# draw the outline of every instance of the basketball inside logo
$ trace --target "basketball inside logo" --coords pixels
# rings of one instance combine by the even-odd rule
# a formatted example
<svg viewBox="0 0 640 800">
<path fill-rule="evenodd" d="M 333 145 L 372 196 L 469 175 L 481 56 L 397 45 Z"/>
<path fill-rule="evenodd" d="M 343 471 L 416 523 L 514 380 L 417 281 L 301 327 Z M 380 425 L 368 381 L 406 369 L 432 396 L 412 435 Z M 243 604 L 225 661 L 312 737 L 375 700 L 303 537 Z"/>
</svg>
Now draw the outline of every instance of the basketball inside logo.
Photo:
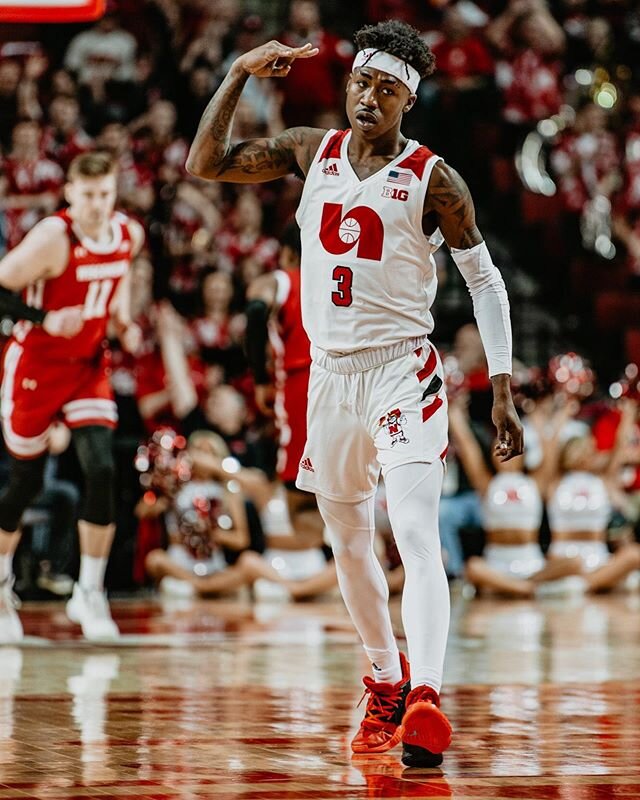
<svg viewBox="0 0 640 800">
<path fill-rule="evenodd" d="M 339 229 L 339 236 L 342 241 L 347 244 L 353 244 L 358 240 L 361 231 L 360 224 L 354 218 L 348 217 L 341 222 Z"/>
</svg>

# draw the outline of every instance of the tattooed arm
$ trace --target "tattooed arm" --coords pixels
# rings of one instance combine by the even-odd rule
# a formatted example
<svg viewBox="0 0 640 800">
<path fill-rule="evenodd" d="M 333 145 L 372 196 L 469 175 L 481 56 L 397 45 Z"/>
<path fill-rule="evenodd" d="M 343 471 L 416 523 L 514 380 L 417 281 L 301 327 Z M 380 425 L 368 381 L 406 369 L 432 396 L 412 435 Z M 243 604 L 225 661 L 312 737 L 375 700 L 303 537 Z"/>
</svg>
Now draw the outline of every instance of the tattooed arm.
<svg viewBox="0 0 640 800">
<path fill-rule="evenodd" d="M 482 242 L 482 237 L 476 225 L 474 204 L 467 186 L 465 182 L 456 170 L 441 161 L 434 165 L 425 202 L 424 214 L 434 213 L 443 236 L 449 247 L 463 249 L 470 248 Z"/>
<path fill-rule="evenodd" d="M 203 114 L 186 162 L 187 172 L 204 179 L 244 183 L 265 182 L 293 173 L 306 173 L 310 162 L 325 132 L 317 129 L 301 127 L 286 130 L 277 137 L 256 139 L 232 145 L 230 141 L 235 111 L 244 86 L 249 76 L 264 77 L 286 77 L 295 59 L 314 56 L 318 51 L 309 45 L 299 48 L 289 48 L 277 42 L 269 42 L 243 55 L 236 60 Z"/>
<path fill-rule="evenodd" d="M 503 279 L 498 269 L 493 265 L 490 254 L 476 225 L 474 204 L 467 186 L 456 170 L 439 161 L 432 172 L 424 207 L 425 214 L 435 214 L 439 227 L 451 251 L 452 257 L 467 284 L 473 302 L 474 312 L 487 358 L 494 396 L 492 418 L 497 430 L 495 456 L 504 462 L 523 452 L 523 431 L 511 397 L 510 384 L 512 343 L 508 299 Z"/>
</svg>

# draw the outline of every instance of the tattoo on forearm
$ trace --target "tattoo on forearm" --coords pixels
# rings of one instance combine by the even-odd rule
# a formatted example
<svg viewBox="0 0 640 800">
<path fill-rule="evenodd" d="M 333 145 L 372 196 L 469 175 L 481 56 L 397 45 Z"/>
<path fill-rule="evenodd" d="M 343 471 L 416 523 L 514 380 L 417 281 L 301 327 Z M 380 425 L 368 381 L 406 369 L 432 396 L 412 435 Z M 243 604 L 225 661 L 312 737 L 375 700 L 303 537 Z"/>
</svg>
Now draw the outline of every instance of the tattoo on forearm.
<svg viewBox="0 0 640 800">
<path fill-rule="evenodd" d="M 233 75 L 229 73 L 209 103 L 200 121 L 192 146 L 191 150 L 198 153 L 200 162 L 205 161 L 209 167 L 215 167 L 222 162 L 229 147 L 232 124 L 238 101 L 249 74 Z"/>
<path fill-rule="evenodd" d="M 260 139 L 234 145 L 220 164 L 219 177 L 231 171 L 249 175 L 258 175 L 283 169 L 293 170 L 296 165 L 296 149 L 304 143 L 304 129 L 296 128 L 285 131 L 273 139 Z"/>
<path fill-rule="evenodd" d="M 436 164 L 429 187 L 428 208 L 437 215 L 440 227 L 445 239 L 450 246 L 463 249 L 471 247 L 482 242 L 482 237 L 476 225 L 474 205 L 468 188 L 465 182 L 455 170 L 445 165 Z"/>
</svg>

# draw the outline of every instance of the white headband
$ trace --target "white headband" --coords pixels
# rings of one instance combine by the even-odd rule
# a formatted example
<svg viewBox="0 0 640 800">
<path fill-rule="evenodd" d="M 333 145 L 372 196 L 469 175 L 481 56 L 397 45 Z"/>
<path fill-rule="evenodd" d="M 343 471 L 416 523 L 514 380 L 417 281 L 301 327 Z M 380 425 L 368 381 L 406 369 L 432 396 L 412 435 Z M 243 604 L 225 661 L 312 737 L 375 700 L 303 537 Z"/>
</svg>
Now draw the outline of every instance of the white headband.
<svg viewBox="0 0 640 800">
<path fill-rule="evenodd" d="M 390 74 L 408 88 L 412 94 L 416 93 L 420 79 L 420 76 L 416 69 L 403 60 L 385 51 L 370 48 L 359 51 L 356 55 L 351 69 L 360 68 L 364 66 L 368 66 Z"/>
</svg>

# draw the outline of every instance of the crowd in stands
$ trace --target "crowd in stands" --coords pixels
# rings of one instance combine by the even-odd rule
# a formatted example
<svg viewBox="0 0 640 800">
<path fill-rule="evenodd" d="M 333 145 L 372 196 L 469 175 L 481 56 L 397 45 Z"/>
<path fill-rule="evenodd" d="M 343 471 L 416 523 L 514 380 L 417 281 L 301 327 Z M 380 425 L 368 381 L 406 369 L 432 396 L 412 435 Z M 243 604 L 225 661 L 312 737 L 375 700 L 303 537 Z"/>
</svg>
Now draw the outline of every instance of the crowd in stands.
<svg viewBox="0 0 640 800">
<path fill-rule="evenodd" d="M 288 526 L 274 477 L 276 431 L 272 419 L 259 413 L 243 349 L 245 292 L 252 279 L 278 266 L 281 236 L 294 213 L 303 185 L 296 176 L 256 187 L 205 183 L 188 175 L 184 167 L 188 147 L 206 105 L 236 56 L 273 36 L 294 46 L 309 41 L 320 48 L 318 57 L 297 63 L 286 81 L 249 80 L 238 107 L 233 135 L 237 139 L 276 134 L 289 125 L 344 127 L 343 92 L 353 55 L 350 33 L 362 23 L 401 18 L 420 28 L 437 57 L 437 73 L 421 83 L 417 106 L 406 119 L 405 133 L 422 141 L 460 170 L 472 189 L 481 225 L 510 291 L 517 354 L 529 364 L 545 365 L 555 348 L 586 347 L 603 381 L 584 396 L 556 380 L 536 397 L 521 395 L 534 432 L 539 408 L 566 409 L 583 422 L 580 437 L 616 454 L 606 478 L 619 539 L 632 544 L 637 521 L 637 429 L 633 423 L 616 439 L 618 407 L 606 389 L 627 361 L 640 361 L 639 295 L 640 277 L 640 14 L 633 0 L 457 0 L 419 4 L 410 0 L 363 0 L 346 10 L 330 0 L 294 0 L 285 5 L 237 0 L 108 0 L 106 16 L 91 26 L 0 26 L 0 254 L 16 245 L 37 220 L 61 207 L 65 170 L 76 154 L 98 147 L 114 153 L 119 163 L 119 207 L 140 221 L 147 232 L 146 248 L 133 267 L 134 312 L 145 338 L 135 358 L 113 346 L 112 376 L 120 412 L 117 444 L 120 481 L 118 530 L 108 577 L 110 587 L 127 589 L 166 576 L 181 581 L 185 573 L 167 571 L 161 547 L 182 541 L 177 488 L 163 493 L 139 480 L 154 473 L 154 460 L 141 470 L 140 446 L 161 454 L 173 464 L 188 463 L 190 481 L 225 483 L 233 470 L 233 490 L 207 487 L 201 518 L 228 504 L 232 532 L 216 522 L 217 542 L 233 569 L 228 586 L 275 578 L 267 562 L 236 555 L 243 551 L 280 550 Z M 461 279 L 444 250 L 438 255 L 441 288 L 436 310 L 436 345 L 452 353 L 450 376 L 458 418 L 468 413 L 476 426 L 489 422 L 488 381 L 470 320 L 471 307 Z M 73 502 L 77 503 L 78 470 L 72 453 L 54 447 L 48 494 L 33 515 L 32 538 L 46 542 L 37 525 L 48 516 L 57 546 L 36 548 L 35 572 L 41 585 L 58 590 L 55 575 L 73 570 Z M 477 538 L 465 539 L 465 529 L 482 529 L 478 480 L 456 450 L 454 434 L 448 488 L 443 505 L 443 535 L 450 576 L 463 575 L 462 559 L 477 550 Z M 331 584 L 332 569 L 318 561 L 319 585 L 299 586 L 295 569 L 285 589 L 296 597 Z M 559 476 L 551 469 L 540 495 L 551 492 Z M 189 436 L 204 428 L 214 436 L 188 441 Z M 397 562 L 390 551 L 388 565 L 397 582 Z M 635 416 L 635 400 L 627 401 L 624 414 Z M 554 441 L 556 466 L 561 462 L 561 445 Z M 207 545 L 204 561 L 220 556 Z M 51 525 L 51 508 L 64 518 Z"/>
</svg>

